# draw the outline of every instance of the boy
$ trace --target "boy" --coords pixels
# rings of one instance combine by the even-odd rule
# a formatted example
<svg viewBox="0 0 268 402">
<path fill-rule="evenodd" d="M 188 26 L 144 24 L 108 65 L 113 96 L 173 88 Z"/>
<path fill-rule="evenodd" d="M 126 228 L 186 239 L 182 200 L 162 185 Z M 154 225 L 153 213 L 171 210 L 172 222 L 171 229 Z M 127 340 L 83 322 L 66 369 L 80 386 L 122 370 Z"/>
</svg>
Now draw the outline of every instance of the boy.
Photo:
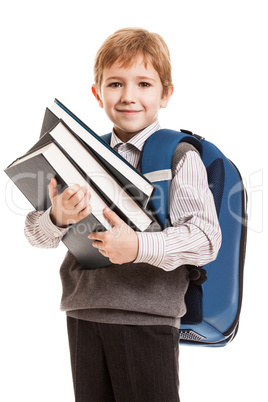
<svg viewBox="0 0 268 402">
<path fill-rule="evenodd" d="M 110 231 L 88 234 L 99 252 L 108 257 L 113 265 L 95 270 L 83 270 L 68 251 L 61 267 L 63 291 L 61 308 L 67 312 L 68 331 L 76 402 L 94 401 L 145 402 L 179 402 L 178 353 L 180 319 L 186 312 L 184 298 L 189 282 L 185 264 L 201 266 L 215 259 L 221 243 L 221 235 L 212 195 L 208 187 L 206 172 L 198 153 L 193 150 L 186 153 L 174 168 L 170 196 L 170 213 L 172 225 L 161 232 L 147 233 L 136 233 L 111 210 L 105 210 L 104 215 L 114 225 Z M 134 166 L 138 168 L 141 151 L 146 139 L 160 127 L 157 119 L 159 110 L 166 107 L 173 91 L 169 51 L 163 39 L 158 35 L 142 29 L 126 28 L 116 32 L 105 41 L 97 54 L 95 64 L 95 83 L 91 89 L 99 104 L 113 123 L 111 146 Z M 25 233 L 31 244 L 41 247 L 56 247 L 68 229 L 66 225 L 79 221 L 90 213 L 90 195 L 87 190 L 76 185 L 70 187 L 58 195 L 56 189 L 56 180 L 52 179 L 49 187 L 52 206 L 47 212 L 31 212 L 26 219 Z"/>
</svg>

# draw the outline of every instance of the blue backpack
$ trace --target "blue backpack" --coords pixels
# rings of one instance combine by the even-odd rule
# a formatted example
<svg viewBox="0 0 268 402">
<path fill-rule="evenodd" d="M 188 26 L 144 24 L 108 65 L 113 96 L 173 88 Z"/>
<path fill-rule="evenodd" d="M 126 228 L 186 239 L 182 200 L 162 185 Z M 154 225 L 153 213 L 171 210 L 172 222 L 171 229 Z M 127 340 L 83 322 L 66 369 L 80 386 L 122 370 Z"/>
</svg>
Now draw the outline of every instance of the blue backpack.
<svg viewBox="0 0 268 402">
<path fill-rule="evenodd" d="M 163 228 L 170 226 L 169 211 L 169 189 L 172 178 L 171 173 L 171 161 L 177 145 L 182 142 L 191 144 L 197 149 L 207 170 L 209 187 L 212 191 L 222 233 L 222 244 L 216 260 L 203 267 L 196 267 L 188 266 L 189 271 L 190 283 L 186 296 L 187 313 L 182 319 L 180 330 L 181 343 L 209 346 L 224 346 L 234 338 L 238 329 L 242 299 L 244 263 L 245 259 L 247 224 L 247 216 L 246 211 L 247 197 L 239 171 L 232 162 L 228 160 L 216 146 L 202 138 L 186 130 L 176 131 L 164 129 L 156 132 L 149 137 L 145 143 L 142 153 L 141 162 L 141 172 L 152 181 L 155 187 L 155 191 L 150 202 L 151 209 L 156 212 L 159 221 Z M 109 136 L 104 136 L 104 141 L 109 142 Z"/>
</svg>

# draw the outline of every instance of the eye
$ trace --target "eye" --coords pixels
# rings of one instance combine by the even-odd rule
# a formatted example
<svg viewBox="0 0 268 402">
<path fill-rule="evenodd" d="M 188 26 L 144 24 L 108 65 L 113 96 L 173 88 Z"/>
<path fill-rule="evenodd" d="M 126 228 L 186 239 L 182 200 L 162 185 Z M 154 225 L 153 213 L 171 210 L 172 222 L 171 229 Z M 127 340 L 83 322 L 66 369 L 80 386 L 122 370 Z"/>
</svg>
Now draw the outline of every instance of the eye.
<svg viewBox="0 0 268 402">
<path fill-rule="evenodd" d="M 150 83 L 146 82 L 140 82 L 139 85 L 141 87 L 146 87 L 144 88 L 149 87 L 152 85 Z"/>
<path fill-rule="evenodd" d="M 117 88 L 122 86 L 122 84 L 118 82 L 113 82 L 108 85 L 108 86 L 113 88 Z"/>
</svg>

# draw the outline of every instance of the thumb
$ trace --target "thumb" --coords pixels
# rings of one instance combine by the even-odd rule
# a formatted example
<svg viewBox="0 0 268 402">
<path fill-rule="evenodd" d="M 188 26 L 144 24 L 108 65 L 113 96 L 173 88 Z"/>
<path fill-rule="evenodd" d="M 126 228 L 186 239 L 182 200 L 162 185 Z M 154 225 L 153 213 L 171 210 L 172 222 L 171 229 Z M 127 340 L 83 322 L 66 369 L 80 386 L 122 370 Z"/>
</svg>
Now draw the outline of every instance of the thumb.
<svg viewBox="0 0 268 402">
<path fill-rule="evenodd" d="M 49 190 L 49 196 L 51 200 L 58 194 L 57 187 L 57 180 L 54 178 L 52 178 L 48 186 Z"/>
<path fill-rule="evenodd" d="M 121 225 L 123 221 L 122 220 L 119 216 L 108 207 L 105 207 L 103 211 L 104 216 L 115 226 Z"/>
</svg>

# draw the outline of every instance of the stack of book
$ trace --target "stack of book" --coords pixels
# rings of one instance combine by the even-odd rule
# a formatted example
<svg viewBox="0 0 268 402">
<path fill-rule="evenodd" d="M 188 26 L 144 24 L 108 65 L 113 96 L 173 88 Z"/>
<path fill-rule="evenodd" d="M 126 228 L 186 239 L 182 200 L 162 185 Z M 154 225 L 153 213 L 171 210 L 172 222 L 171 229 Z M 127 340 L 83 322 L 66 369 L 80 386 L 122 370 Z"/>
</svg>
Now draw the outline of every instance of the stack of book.
<svg viewBox="0 0 268 402">
<path fill-rule="evenodd" d="M 83 122 L 59 101 L 55 99 L 52 107 L 46 109 L 39 141 L 23 156 L 17 159 L 5 169 L 7 175 L 27 198 L 36 210 L 44 211 L 51 206 L 48 190 L 48 184 L 53 176 L 57 179 L 58 191 L 61 192 L 72 184 L 89 185 L 91 194 L 90 202 L 92 209 L 92 213 L 81 221 L 70 226 L 62 241 L 77 260 L 85 269 L 93 269 L 109 265 L 109 259 L 103 256 L 92 246 L 88 236 L 90 232 L 107 230 L 111 228 L 110 223 L 103 217 L 103 210 L 107 205 L 112 209 L 129 225 L 136 231 L 159 230 L 159 225 L 147 208 L 155 187 L 139 172 L 130 165 Z"/>
</svg>

